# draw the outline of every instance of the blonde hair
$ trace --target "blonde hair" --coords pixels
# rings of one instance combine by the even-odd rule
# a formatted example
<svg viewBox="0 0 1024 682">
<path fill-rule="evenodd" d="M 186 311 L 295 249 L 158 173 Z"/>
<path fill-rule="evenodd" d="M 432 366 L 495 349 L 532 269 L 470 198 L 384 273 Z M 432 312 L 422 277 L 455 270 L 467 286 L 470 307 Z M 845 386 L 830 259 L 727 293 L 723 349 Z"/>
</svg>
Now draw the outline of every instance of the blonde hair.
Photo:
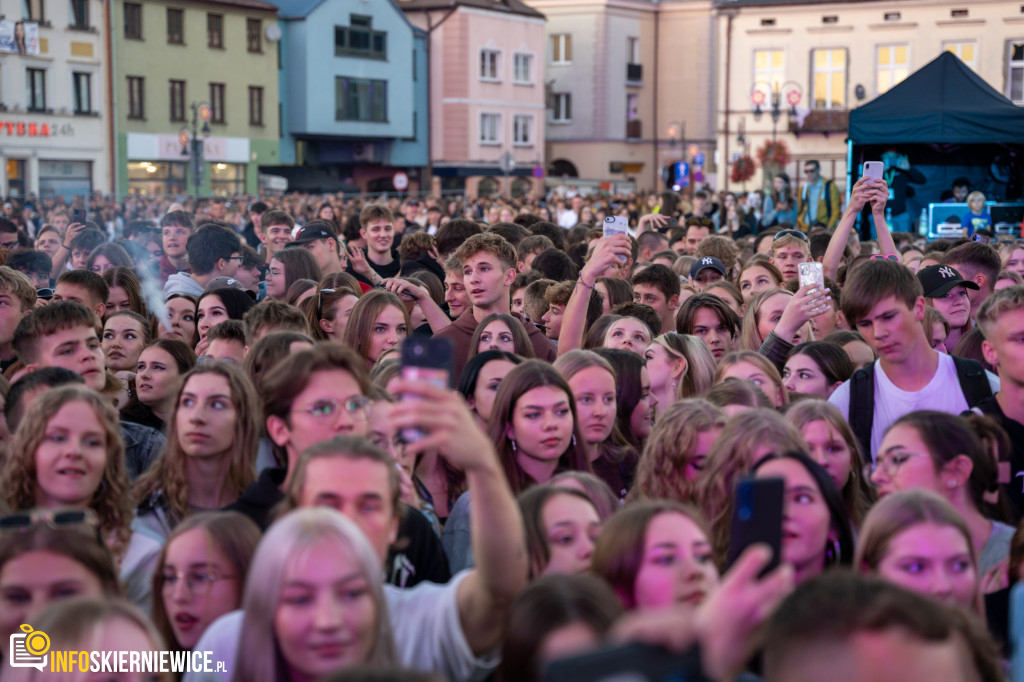
<svg viewBox="0 0 1024 682">
<path fill-rule="evenodd" d="M 695 336 L 669 332 L 654 338 L 651 343 L 656 343 L 662 347 L 672 356 L 686 360 L 687 367 L 677 386 L 675 399 L 681 399 L 701 396 L 713 386 L 716 366 L 714 357 L 705 343 Z"/>
<path fill-rule="evenodd" d="M 849 515 L 855 527 L 859 527 L 876 499 L 875 491 L 863 473 L 865 458 L 859 442 L 841 411 L 829 402 L 815 398 L 806 398 L 793 403 L 785 413 L 785 419 L 801 430 L 812 422 L 823 421 L 838 433 L 846 444 L 850 452 L 850 477 L 840 492 Z"/>
<path fill-rule="evenodd" d="M 760 293 L 751 300 L 743 316 L 741 324 L 739 349 L 757 352 L 761 347 L 765 339 L 761 337 L 758 327 L 760 319 L 761 308 L 772 296 L 780 294 L 790 297 L 794 296 L 793 292 L 783 289 L 770 289 Z"/>
<path fill-rule="evenodd" d="M 114 557 L 119 560 L 123 557 L 130 540 L 133 509 L 130 492 L 130 481 L 126 472 L 124 450 L 117 413 L 109 401 L 94 391 L 81 385 L 71 384 L 48 390 L 42 393 L 31 402 L 12 439 L 3 471 L 3 499 L 11 511 L 27 510 L 37 506 L 38 474 L 35 456 L 45 437 L 48 423 L 65 405 L 81 401 L 91 408 L 103 432 L 107 456 L 101 480 L 88 505 L 98 516 L 103 533 Z"/>
<path fill-rule="evenodd" d="M 714 379 L 716 384 L 723 380 L 725 372 L 731 367 L 742 362 L 747 362 L 758 367 L 777 388 L 783 405 L 788 404 L 789 400 L 788 392 L 783 383 L 780 373 L 773 363 L 764 356 L 754 351 L 741 350 L 731 352 L 724 356 L 717 367 Z"/>
<path fill-rule="evenodd" d="M 684 473 L 700 434 L 713 429 L 724 429 L 728 419 L 725 413 L 718 407 L 702 399 L 689 399 L 676 402 L 661 414 L 646 442 L 636 473 L 636 478 L 629 499 L 670 499 L 689 504 L 697 503 L 697 483 L 686 480 Z"/>
<path fill-rule="evenodd" d="M 243 601 L 244 618 L 237 651 L 245 653 L 238 656 L 232 682 L 283 682 L 289 679 L 286 662 L 281 654 L 275 631 L 275 618 L 288 568 L 321 543 L 330 542 L 341 548 L 358 564 L 369 587 L 374 604 L 376 623 L 374 641 L 365 663 L 381 666 L 398 662 L 388 608 L 383 591 L 381 561 L 361 530 L 350 520 L 333 509 L 322 507 L 311 507 L 292 511 L 271 525 L 256 550 L 250 569 Z"/>
<path fill-rule="evenodd" d="M 935 493 L 922 489 L 913 489 L 887 495 L 874 505 L 863 523 L 854 558 L 854 570 L 864 574 L 875 574 L 888 553 L 892 538 L 913 527 L 924 524 L 932 524 L 954 528 L 961 534 L 968 549 L 976 579 L 975 609 L 980 617 L 984 617 L 981 594 L 981 577 L 978 573 L 978 562 L 969 529 L 962 517 L 951 504 Z"/>
<path fill-rule="evenodd" d="M 722 567 L 727 553 L 730 531 L 729 527 L 734 505 L 734 488 L 741 475 L 749 472 L 755 463 L 754 458 L 757 451 L 766 445 L 770 445 L 774 452 L 781 454 L 790 451 L 806 452 L 809 448 L 801 432 L 775 411 L 761 408 L 754 408 L 738 414 L 728 421 L 722 433 L 709 452 L 702 475 L 698 480 L 697 497 L 712 534 L 711 539 L 716 560 Z"/>
</svg>

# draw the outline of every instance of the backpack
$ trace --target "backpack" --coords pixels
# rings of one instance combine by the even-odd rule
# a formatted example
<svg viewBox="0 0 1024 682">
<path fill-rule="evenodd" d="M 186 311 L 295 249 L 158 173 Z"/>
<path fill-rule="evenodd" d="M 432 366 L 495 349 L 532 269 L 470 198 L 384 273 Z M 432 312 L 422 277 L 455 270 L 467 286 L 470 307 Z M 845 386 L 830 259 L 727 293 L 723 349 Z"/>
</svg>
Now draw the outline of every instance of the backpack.
<svg viewBox="0 0 1024 682">
<path fill-rule="evenodd" d="M 874 415 L 874 362 L 856 371 L 850 381 L 850 405 L 848 422 L 855 436 L 862 446 L 865 457 L 871 457 L 871 438 Z M 983 366 L 977 361 L 952 355 L 959 384 L 969 408 L 973 408 L 981 401 L 993 395 L 990 384 Z"/>
</svg>

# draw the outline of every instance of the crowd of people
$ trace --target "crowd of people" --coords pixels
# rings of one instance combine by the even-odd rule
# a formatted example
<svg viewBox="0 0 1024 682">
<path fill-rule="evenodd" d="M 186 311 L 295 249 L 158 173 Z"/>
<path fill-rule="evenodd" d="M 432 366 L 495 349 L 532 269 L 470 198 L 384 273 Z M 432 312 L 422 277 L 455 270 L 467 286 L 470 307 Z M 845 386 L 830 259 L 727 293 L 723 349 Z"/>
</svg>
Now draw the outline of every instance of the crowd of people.
<svg viewBox="0 0 1024 682">
<path fill-rule="evenodd" d="M 798 681 L 849 671 L 849 679 L 890 679 L 894 664 L 904 679 L 1002 680 L 1010 652 L 1010 590 L 1024 573 L 1024 243 L 1011 238 L 925 241 L 885 226 L 886 181 L 861 179 L 842 208 L 830 183 L 795 199 L 781 181 L 760 198 L 705 193 L 464 200 L 367 200 L 334 195 L 217 199 L 6 203 L 0 223 L 0 609 L 2 680 L 42 680 L 53 673 L 11 665 L 10 637 L 29 625 L 49 636 L 53 650 L 207 651 L 224 669 L 176 676 L 192 681 L 428 680 L 521 682 L 655 666 L 666 652 L 684 679 Z M 768 546 L 737 546 L 738 484 L 780 478 L 784 489 L 778 567 Z M 402 343 L 427 336 L 452 353 L 448 388 L 403 372 Z M 855 223 L 862 210 L 871 214 L 878 240 L 862 241 Z M 626 216 L 631 234 L 604 235 L 607 216 Z M 820 263 L 821 279 L 803 278 L 806 263 Z"/>
</svg>

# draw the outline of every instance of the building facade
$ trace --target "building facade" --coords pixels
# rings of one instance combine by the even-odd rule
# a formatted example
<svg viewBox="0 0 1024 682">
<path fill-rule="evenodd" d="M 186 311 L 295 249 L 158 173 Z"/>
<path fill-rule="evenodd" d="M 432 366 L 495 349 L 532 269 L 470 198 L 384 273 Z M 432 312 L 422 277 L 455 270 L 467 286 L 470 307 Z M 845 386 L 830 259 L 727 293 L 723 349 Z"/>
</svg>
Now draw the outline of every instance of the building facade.
<svg viewBox="0 0 1024 682">
<path fill-rule="evenodd" d="M 279 163 L 279 123 L 277 7 L 263 0 L 171 1 L 155 0 L 139 1 L 113 0 L 114 97 L 117 114 L 117 190 L 119 194 L 228 196 L 257 192 L 260 166 Z M 202 140 L 202 161 L 199 172 L 191 161 L 196 150 L 191 140 Z"/>
<path fill-rule="evenodd" d="M 654 0 L 529 0 L 530 5 L 547 16 L 546 67 L 548 106 L 547 157 L 550 184 L 574 184 L 594 188 L 603 182 L 622 188 L 654 189 L 666 186 L 663 171 L 680 162 L 713 158 L 713 18 L 710 2 L 685 0 L 658 2 Z M 688 176 L 677 183 L 681 188 L 694 181 L 694 172 L 706 183 L 709 166 L 693 166 Z"/>
<path fill-rule="evenodd" d="M 282 56 L 280 74 L 282 112 L 281 166 L 266 171 L 286 177 L 291 187 L 315 192 L 352 191 L 363 193 L 419 191 L 428 161 L 427 55 L 425 34 L 414 27 L 392 0 L 377 0 L 368 3 L 361 0 L 281 0 Z"/>
<path fill-rule="evenodd" d="M 1024 104 L 1024 5 L 1008 2 L 900 2 L 814 3 L 738 0 L 734 2 L 716 2 L 718 53 L 722 87 L 716 101 L 719 159 L 729 165 L 745 150 L 751 155 L 774 135 L 787 146 L 793 161 L 784 169 L 798 188 L 803 160 L 820 159 L 823 175 L 846 187 L 846 136 L 850 110 L 873 100 L 946 50 L 953 52 L 993 87 L 1018 104 Z M 719 186 L 735 190 L 762 187 L 761 171 L 746 183 L 730 183 L 724 171 Z M 760 117 L 755 117 L 755 100 L 762 102 Z M 778 118 L 772 116 L 773 102 L 779 101 Z"/>
<path fill-rule="evenodd" d="M 106 98 L 107 80 L 105 44 L 108 23 L 107 6 L 97 0 L 0 0 L 0 194 L 15 197 L 86 196 L 93 192 L 109 193 L 111 186 L 111 130 L 109 126 L 111 111 Z"/>
<path fill-rule="evenodd" d="M 427 34 L 429 61 L 430 162 L 433 175 L 431 193 L 466 193 L 472 196 L 499 193 L 516 196 L 539 190 L 542 186 L 546 129 L 545 94 L 545 17 L 519 0 L 403 0 L 399 4 L 411 22 Z"/>
</svg>

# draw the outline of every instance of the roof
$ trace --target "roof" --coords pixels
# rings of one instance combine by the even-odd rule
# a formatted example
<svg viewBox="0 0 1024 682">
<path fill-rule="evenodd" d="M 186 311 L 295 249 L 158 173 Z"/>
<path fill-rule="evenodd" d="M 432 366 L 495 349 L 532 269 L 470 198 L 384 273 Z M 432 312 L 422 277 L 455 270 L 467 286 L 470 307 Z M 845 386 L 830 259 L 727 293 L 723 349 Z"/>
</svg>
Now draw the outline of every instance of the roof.
<svg viewBox="0 0 1024 682">
<path fill-rule="evenodd" d="M 237 8 L 272 12 L 276 13 L 278 9 L 278 5 L 262 0 L 193 0 L 192 4 L 205 5 L 217 5 Z"/>
<path fill-rule="evenodd" d="M 280 15 L 284 18 L 301 18 L 308 17 L 308 15 L 326 0 L 276 0 L 280 10 Z M 396 0 L 380 0 L 389 3 L 404 20 L 409 23 Z"/>
<path fill-rule="evenodd" d="M 500 13 L 522 15 L 541 19 L 545 19 L 545 15 L 537 10 L 529 6 L 521 0 L 399 0 L 398 4 L 404 10 L 408 11 L 440 9 L 454 9 L 458 7 L 469 7 L 494 11 Z"/>
<path fill-rule="evenodd" d="M 1024 143 L 1024 109 L 1015 105 L 1001 93 L 993 88 L 951 52 L 943 51 L 940 55 L 884 94 L 865 105 L 851 111 L 849 118 L 849 137 L 854 144 L 924 143 Z"/>
<path fill-rule="evenodd" d="M 720 10 L 735 7 L 764 7 L 794 5 L 829 5 L 844 4 L 852 2 L 864 3 L 869 2 L 878 2 L 878 0 L 842 0 L 842 3 L 838 0 L 713 0 L 713 7 Z"/>
</svg>

